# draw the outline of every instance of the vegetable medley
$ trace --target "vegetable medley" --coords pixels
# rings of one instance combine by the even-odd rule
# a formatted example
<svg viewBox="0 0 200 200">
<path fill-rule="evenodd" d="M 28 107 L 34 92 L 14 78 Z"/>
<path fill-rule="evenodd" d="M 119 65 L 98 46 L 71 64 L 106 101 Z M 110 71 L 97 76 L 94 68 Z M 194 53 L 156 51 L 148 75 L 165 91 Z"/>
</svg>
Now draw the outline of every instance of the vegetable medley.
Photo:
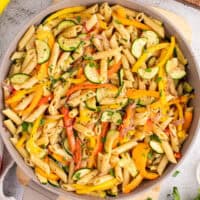
<svg viewBox="0 0 200 200">
<path fill-rule="evenodd" d="M 85 194 L 103 197 L 107 195 L 114 196 L 121 192 L 128 193 L 132 191 L 146 179 L 151 180 L 158 178 L 162 174 L 169 163 L 176 164 L 181 157 L 181 146 L 187 137 L 193 114 L 193 108 L 188 106 L 189 101 L 193 96 L 193 88 L 186 80 L 186 71 L 187 61 L 178 45 L 174 36 L 168 38 L 165 34 L 163 23 L 144 14 L 118 5 L 110 5 L 104 3 L 94 5 L 88 8 L 81 6 L 62 9 L 45 18 L 39 25 L 32 25 L 20 40 L 16 49 L 11 58 L 12 62 L 9 73 L 3 84 L 5 107 L 2 112 L 5 116 L 4 124 L 11 134 L 10 140 L 29 166 L 33 168 L 37 177 L 42 184 L 50 184 L 78 194 Z"/>
</svg>

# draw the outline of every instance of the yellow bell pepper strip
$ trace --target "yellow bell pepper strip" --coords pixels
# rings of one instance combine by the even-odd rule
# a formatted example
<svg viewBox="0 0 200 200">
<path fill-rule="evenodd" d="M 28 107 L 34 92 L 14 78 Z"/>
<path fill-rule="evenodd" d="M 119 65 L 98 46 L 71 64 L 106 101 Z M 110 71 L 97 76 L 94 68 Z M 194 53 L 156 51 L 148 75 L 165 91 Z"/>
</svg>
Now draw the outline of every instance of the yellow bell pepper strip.
<svg viewBox="0 0 200 200">
<path fill-rule="evenodd" d="M 46 62 L 42 64 L 39 66 L 39 69 L 37 75 L 38 80 L 41 81 L 48 77 L 48 62 Z"/>
<path fill-rule="evenodd" d="M 105 22 L 101 20 L 99 20 L 98 23 L 99 23 L 99 27 L 102 29 L 106 30 L 108 28 L 106 22 Z"/>
<path fill-rule="evenodd" d="M 28 94 L 34 91 L 35 89 L 35 87 L 33 87 L 33 88 L 25 90 L 21 90 L 17 91 L 7 99 L 6 100 L 6 104 L 10 105 L 11 104 L 18 102 L 24 98 L 26 94 Z"/>
<path fill-rule="evenodd" d="M 138 187 L 143 180 L 143 176 L 140 175 L 142 174 L 138 174 L 131 182 L 122 188 L 123 193 L 130 193 L 132 191 L 137 187 Z"/>
<path fill-rule="evenodd" d="M 65 166 L 68 162 L 67 161 L 64 157 L 58 154 L 54 153 L 53 152 L 52 157 L 63 165 Z"/>
<path fill-rule="evenodd" d="M 34 96 L 30 104 L 22 113 L 22 115 L 26 116 L 30 114 L 37 106 L 39 102 L 42 97 L 43 93 L 43 85 L 38 85 L 36 88 L 35 93 L 34 91 Z"/>
<path fill-rule="evenodd" d="M 158 84 L 158 88 L 160 92 L 160 96 L 161 96 L 160 98 L 162 106 L 161 109 L 163 114 L 167 114 L 165 113 L 167 112 L 165 107 L 164 106 L 166 103 L 166 95 L 165 90 L 167 86 L 167 80 L 165 71 L 164 67 L 168 59 L 170 59 L 173 54 L 173 53 L 175 46 L 175 36 L 174 38 L 172 35 L 170 44 L 166 52 L 165 57 L 164 55 L 162 59 L 157 65 L 155 65 L 159 67 L 159 71 L 158 75 L 161 79 Z"/>
<path fill-rule="evenodd" d="M 86 194 L 90 192 L 97 191 L 102 191 L 110 189 L 118 184 L 120 182 L 115 178 L 112 179 L 98 185 L 93 186 L 91 185 L 84 185 L 74 184 L 71 186 L 75 188 L 77 193 L 80 194 Z"/>
<path fill-rule="evenodd" d="M 126 94 L 128 98 L 132 99 L 136 99 L 146 96 L 152 97 L 159 98 L 160 96 L 159 92 L 155 91 L 147 90 L 149 91 L 145 90 L 142 90 L 128 89 Z"/>
<path fill-rule="evenodd" d="M 10 1 L 11 0 L 4 0 L 0 2 L 0 14 L 2 14 L 4 10 L 7 6 Z"/>
<path fill-rule="evenodd" d="M 183 111 L 183 110 L 182 106 L 178 103 L 176 105 L 179 115 L 179 119 L 180 121 L 184 120 Z M 178 127 L 178 131 L 181 131 L 182 129 L 182 124 L 179 124 Z"/>
<path fill-rule="evenodd" d="M 141 56 L 133 66 L 132 69 L 133 72 L 137 72 L 140 67 L 145 61 L 148 57 L 150 53 L 153 53 L 157 51 L 168 47 L 169 45 L 169 43 L 161 43 L 156 45 L 155 45 L 148 48 L 145 53 L 144 52 Z"/>
<path fill-rule="evenodd" d="M 53 35 L 52 31 L 48 30 L 38 30 L 36 34 L 36 38 L 40 40 L 46 41 L 48 44 L 50 48 L 51 49 L 52 49 L 55 42 L 55 39 Z"/>
<path fill-rule="evenodd" d="M 48 179 L 49 180 L 56 181 L 60 179 L 57 175 L 52 173 L 48 174 L 38 167 L 35 167 L 35 172 Z"/>
<path fill-rule="evenodd" d="M 25 142 L 28 138 L 28 134 L 27 133 L 23 133 L 22 137 L 19 139 L 16 145 L 17 148 L 22 147 Z"/>
<path fill-rule="evenodd" d="M 185 113 L 184 114 L 184 121 L 183 128 L 184 130 L 188 130 L 191 124 L 193 118 L 193 114 L 192 110 L 186 109 Z"/>
<path fill-rule="evenodd" d="M 70 78 L 67 80 L 71 83 L 76 84 L 80 84 L 84 82 L 85 80 L 86 82 L 86 79 L 84 75 L 79 78 Z"/>
<path fill-rule="evenodd" d="M 126 16 L 122 15 L 117 8 L 116 12 L 113 12 L 113 16 L 121 23 L 124 25 L 131 26 L 133 26 L 139 29 L 144 30 L 150 30 L 152 29 L 148 26 L 142 23 L 137 21 L 138 20 L 132 19 L 127 19 Z"/>
<path fill-rule="evenodd" d="M 159 175 L 156 173 L 149 172 L 146 170 L 146 166 L 149 150 L 150 152 L 150 148 L 148 144 L 144 143 L 139 143 L 133 150 L 132 152 L 132 156 L 134 160 L 136 166 L 142 176 L 146 179 L 156 179 Z"/>
<path fill-rule="evenodd" d="M 35 142 L 35 136 L 40 125 L 41 119 L 42 119 L 42 115 L 38 117 L 35 121 L 32 128 L 30 135 L 30 139 L 27 141 L 26 146 L 27 149 L 30 154 L 36 155 L 40 157 L 43 157 L 46 153 L 46 151 L 38 146 Z"/>
<path fill-rule="evenodd" d="M 54 13 L 47 18 L 44 22 L 45 23 L 47 23 L 51 21 L 56 18 L 61 17 L 59 16 L 65 15 L 71 13 L 77 13 L 82 11 L 85 10 L 86 7 L 84 6 L 78 6 L 76 7 L 71 7 L 60 10 Z"/>
<path fill-rule="evenodd" d="M 70 152 L 71 150 L 72 154 L 74 154 L 76 146 L 76 143 L 74 134 L 72 124 L 73 120 L 71 117 L 70 119 L 69 112 L 68 108 L 62 107 L 61 109 L 61 113 L 63 116 L 64 126 L 66 130 L 67 137 L 69 142 Z"/>
</svg>

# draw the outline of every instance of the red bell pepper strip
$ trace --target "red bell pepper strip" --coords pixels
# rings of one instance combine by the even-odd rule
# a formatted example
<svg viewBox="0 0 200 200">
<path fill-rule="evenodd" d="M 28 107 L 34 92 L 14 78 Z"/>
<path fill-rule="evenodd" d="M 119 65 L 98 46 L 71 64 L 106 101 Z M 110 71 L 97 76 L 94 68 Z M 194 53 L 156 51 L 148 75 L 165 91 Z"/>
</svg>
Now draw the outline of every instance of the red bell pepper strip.
<svg viewBox="0 0 200 200">
<path fill-rule="evenodd" d="M 103 139 L 106 135 L 109 125 L 109 122 L 102 122 L 102 126 L 101 124 L 102 128 L 101 133 L 97 138 L 97 142 L 96 147 L 93 151 L 91 156 L 89 160 L 89 167 L 93 167 L 96 157 L 98 154 L 98 153 L 103 151 L 103 144 L 104 146 L 102 139 L 103 141 Z"/>
<path fill-rule="evenodd" d="M 81 148 L 81 141 L 77 136 L 75 142 L 76 142 L 75 147 L 74 159 L 75 165 L 75 170 L 79 169 L 81 166 L 82 155 L 81 151 L 82 153 Z"/>
<path fill-rule="evenodd" d="M 119 126 L 120 138 L 124 138 L 124 137 L 129 130 L 130 127 L 132 126 L 133 122 L 134 109 L 134 105 L 132 104 L 127 107 L 125 116 L 121 125 Z"/>
<path fill-rule="evenodd" d="M 53 97 L 52 93 L 51 95 L 42 97 L 39 102 L 38 105 L 39 106 L 44 105 L 42 104 L 47 104 Z"/>
<path fill-rule="evenodd" d="M 63 116 L 64 124 L 66 131 L 67 136 L 69 143 L 70 150 L 72 153 L 72 155 L 75 151 L 75 139 L 72 125 L 73 121 L 73 119 L 69 117 L 69 110 L 67 108 L 63 107 L 61 108 L 61 112 Z"/>
<path fill-rule="evenodd" d="M 176 152 L 178 153 L 174 153 L 175 158 L 180 159 L 182 156 L 180 152 Z"/>
</svg>

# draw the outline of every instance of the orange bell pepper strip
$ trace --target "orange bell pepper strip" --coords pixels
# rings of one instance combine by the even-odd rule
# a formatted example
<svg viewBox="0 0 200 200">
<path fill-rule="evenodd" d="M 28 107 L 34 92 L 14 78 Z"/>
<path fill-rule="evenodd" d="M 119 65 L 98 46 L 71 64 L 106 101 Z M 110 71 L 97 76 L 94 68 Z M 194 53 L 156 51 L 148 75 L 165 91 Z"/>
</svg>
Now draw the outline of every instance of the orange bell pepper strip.
<svg viewBox="0 0 200 200">
<path fill-rule="evenodd" d="M 144 131 L 147 132 L 152 132 L 153 130 L 153 123 L 151 119 L 150 120 L 149 118 L 144 126 Z"/>
<path fill-rule="evenodd" d="M 175 152 L 174 155 L 176 159 L 180 159 L 182 156 L 180 152 Z"/>
<path fill-rule="evenodd" d="M 75 147 L 74 159 L 75 165 L 75 170 L 79 169 L 81 166 L 82 154 L 81 145 L 81 141 L 77 136 L 76 139 L 75 144 L 76 142 Z"/>
<path fill-rule="evenodd" d="M 39 102 L 42 97 L 43 91 L 43 89 L 42 85 L 38 85 L 36 88 L 33 99 L 30 104 L 22 113 L 22 115 L 29 115 L 37 106 Z"/>
<path fill-rule="evenodd" d="M 122 63 L 121 58 L 118 63 L 113 64 L 108 71 L 108 76 L 109 78 L 112 74 L 117 72 L 120 68 Z"/>
<path fill-rule="evenodd" d="M 62 156 L 58 154 L 54 153 L 52 155 L 53 158 L 62 164 L 65 165 L 68 163 L 66 159 Z"/>
<path fill-rule="evenodd" d="M 129 127 L 131 127 L 131 126 L 133 123 L 134 108 L 133 104 L 130 104 L 126 109 L 126 113 L 122 123 L 119 127 L 120 137 L 120 138 L 124 138 L 124 136 L 125 136 L 127 132 Z"/>
<path fill-rule="evenodd" d="M 94 84 L 88 83 L 84 83 L 82 84 L 78 84 L 73 86 L 67 90 L 66 96 L 68 97 L 73 93 L 79 90 L 86 89 L 90 89 L 105 88 L 116 89 L 116 87 L 114 85 L 110 84 Z"/>
<path fill-rule="evenodd" d="M 149 91 L 145 90 L 142 90 L 128 89 L 126 94 L 128 98 L 133 99 L 137 99 L 142 97 L 147 96 L 158 98 L 160 97 L 160 96 L 159 92 L 155 91 L 147 90 Z"/>
<path fill-rule="evenodd" d="M 156 179 L 159 175 L 156 173 L 154 173 L 146 171 L 146 166 L 148 154 L 150 150 L 150 148 L 148 144 L 144 143 L 140 143 L 133 149 L 132 154 L 132 156 L 136 165 L 137 168 L 142 176 L 147 179 Z"/>
<path fill-rule="evenodd" d="M 53 97 L 52 93 L 51 95 L 42 97 L 39 102 L 38 105 L 39 106 L 44 105 L 42 104 L 47 104 Z"/>
<path fill-rule="evenodd" d="M 103 151 L 103 143 L 102 139 L 105 137 L 108 130 L 109 124 L 108 122 L 102 122 L 101 126 L 102 128 L 101 133 L 97 138 L 96 147 L 93 151 L 91 157 L 90 157 L 88 166 L 91 167 L 93 167 L 95 162 L 96 157 L 98 154 L 98 153 Z"/>
<path fill-rule="evenodd" d="M 83 74 L 84 70 L 83 66 L 82 68 L 81 66 L 78 70 L 76 77 L 77 78 L 81 78 Z"/>
<path fill-rule="evenodd" d="M 125 193 L 129 193 L 135 189 L 137 187 L 138 187 L 143 180 L 143 176 L 140 174 L 138 174 L 130 183 L 123 187 L 125 188 L 122 188 L 124 194 Z"/>
<path fill-rule="evenodd" d="M 149 53 L 153 53 L 159 50 L 167 48 L 169 45 L 169 43 L 161 43 L 156 45 L 155 45 L 148 48 L 145 53 L 142 54 L 142 55 L 133 66 L 132 69 L 133 72 L 137 72 L 141 65 L 145 62 L 149 55 Z"/>
<path fill-rule="evenodd" d="M 61 113 L 63 116 L 64 126 L 66 130 L 67 137 L 69 142 L 70 152 L 71 150 L 72 154 L 75 152 L 75 148 L 77 147 L 75 147 L 76 141 L 75 143 L 75 138 L 72 125 L 73 119 L 69 117 L 69 110 L 67 108 L 63 107 L 61 109 Z"/>
<path fill-rule="evenodd" d="M 193 117 L 193 115 L 192 110 L 187 110 L 187 108 L 184 114 L 184 121 L 183 128 L 184 130 L 188 130 L 191 124 Z"/>
<path fill-rule="evenodd" d="M 48 179 L 49 180 L 56 181 L 60 179 L 57 175 L 52 173 L 48 174 L 38 167 L 36 167 L 35 170 L 35 172 Z"/>
</svg>

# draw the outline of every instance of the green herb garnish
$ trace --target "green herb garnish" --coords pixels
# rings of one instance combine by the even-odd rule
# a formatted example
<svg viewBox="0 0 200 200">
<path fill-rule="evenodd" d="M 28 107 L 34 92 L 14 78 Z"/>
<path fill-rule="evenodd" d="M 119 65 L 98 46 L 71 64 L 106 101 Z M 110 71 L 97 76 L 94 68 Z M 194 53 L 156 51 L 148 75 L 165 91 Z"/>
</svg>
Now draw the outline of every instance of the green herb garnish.
<svg viewBox="0 0 200 200">
<path fill-rule="evenodd" d="M 158 142 L 161 143 L 161 141 L 159 137 L 155 134 L 152 134 L 150 137 L 150 139 Z"/>
<path fill-rule="evenodd" d="M 172 175 L 172 177 L 176 177 L 180 172 L 181 171 L 176 170 Z"/>
</svg>

